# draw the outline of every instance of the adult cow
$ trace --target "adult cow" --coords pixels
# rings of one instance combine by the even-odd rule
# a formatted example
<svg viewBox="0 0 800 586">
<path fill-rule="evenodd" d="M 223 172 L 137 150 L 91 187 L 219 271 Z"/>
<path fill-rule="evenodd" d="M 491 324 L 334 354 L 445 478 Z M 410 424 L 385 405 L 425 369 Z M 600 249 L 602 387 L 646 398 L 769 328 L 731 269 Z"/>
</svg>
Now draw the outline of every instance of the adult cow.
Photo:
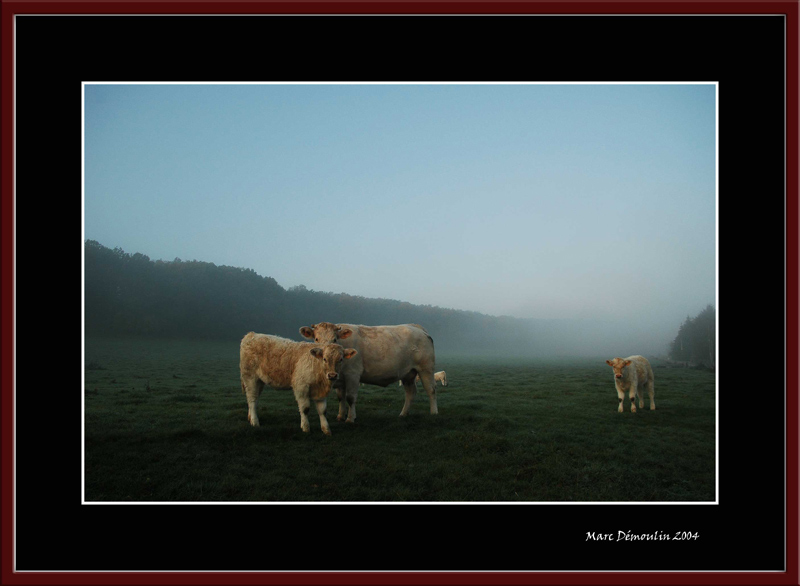
<svg viewBox="0 0 800 586">
<path fill-rule="evenodd" d="M 353 423 L 356 417 L 356 402 L 359 383 L 365 383 L 385 387 L 401 379 L 405 390 L 405 404 L 399 416 L 406 416 L 416 393 L 415 379 L 418 375 L 429 398 L 431 415 L 438 413 L 434 380 L 435 357 L 433 340 L 422 326 L 415 324 L 371 326 L 322 322 L 311 326 L 299 328 L 301 335 L 318 343 L 336 343 L 346 348 L 354 348 L 358 353 L 351 359 L 346 361 L 335 386 L 339 399 L 339 412 L 337 419 Z"/>
</svg>

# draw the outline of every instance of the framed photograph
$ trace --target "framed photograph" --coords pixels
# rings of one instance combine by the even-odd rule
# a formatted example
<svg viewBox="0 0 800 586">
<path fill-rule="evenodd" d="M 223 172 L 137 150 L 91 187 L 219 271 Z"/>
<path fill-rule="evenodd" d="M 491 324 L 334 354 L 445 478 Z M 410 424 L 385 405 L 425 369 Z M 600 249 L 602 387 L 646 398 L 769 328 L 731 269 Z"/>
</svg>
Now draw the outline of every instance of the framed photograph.
<svg viewBox="0 0 800 586">
<path fill-rule="evenodd" d="M 10 584 L 798 584 L 797 436 L 798 6 L 796 2 L 520 2 L 48 3 L 9 1 L 2 4 L 2 332 L 2 582 Z"/>
</svg>

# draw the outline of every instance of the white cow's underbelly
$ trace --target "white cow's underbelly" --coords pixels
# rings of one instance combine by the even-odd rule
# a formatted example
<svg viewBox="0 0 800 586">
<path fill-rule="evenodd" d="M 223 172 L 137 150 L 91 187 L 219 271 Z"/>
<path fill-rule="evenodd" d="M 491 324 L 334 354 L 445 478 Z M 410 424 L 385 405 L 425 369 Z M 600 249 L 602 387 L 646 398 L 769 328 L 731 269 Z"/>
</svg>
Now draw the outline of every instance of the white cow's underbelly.
<svg viewBox="0 0 800 586">
<path fill-rule="evenodd" d="M 367 376 L 365 375 L 361 377 L 361 382 L 365 384 L 369 384 L 383 387 L 387 387 L 391 384 L 395 383 L 401 378 L 397 375 L 387 376 Z"/>
</svg>

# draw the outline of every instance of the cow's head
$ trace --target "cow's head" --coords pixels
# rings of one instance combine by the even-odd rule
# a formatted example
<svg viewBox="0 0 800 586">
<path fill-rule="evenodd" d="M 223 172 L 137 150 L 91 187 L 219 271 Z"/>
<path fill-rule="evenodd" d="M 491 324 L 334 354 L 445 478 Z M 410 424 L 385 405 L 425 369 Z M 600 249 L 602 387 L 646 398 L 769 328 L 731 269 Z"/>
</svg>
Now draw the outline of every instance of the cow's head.
<svg viewBox="0 0 800 586">
<path fill-rule="evenodd" d="M 340 340 L 346 339 L 352 335 L 352 330 L 348 328 L 343 328 L 335 324 L 327 322 L 323 322 L 307 327 L 305 326 L 300 328 L 300 334 L 316 343 L 324 344 L 325 343 L 336 343 Z"/>
<path fill-rule="evenodd" d="M 311 354 L 316 358 L 322 361 L 323 365 L 324 371 L 328 379 L 332 381 L 338 378 L 344 359 L 348 359 L 357 354 L 356 349 L 344 349 L 341 345 L 335 344 L 324 344 L 321 346 L 316 346 L 310 350 Z"/>
<path fill-rule="evenodd" d="M 615 378 L 622 378 L 623 375 L 622 372 L 625 367 L 631 364 L 632 361 L 616 357 L 612 360 L 606 360 L 606 363 L 610 365 L 614 372 Z"/>
</svg>

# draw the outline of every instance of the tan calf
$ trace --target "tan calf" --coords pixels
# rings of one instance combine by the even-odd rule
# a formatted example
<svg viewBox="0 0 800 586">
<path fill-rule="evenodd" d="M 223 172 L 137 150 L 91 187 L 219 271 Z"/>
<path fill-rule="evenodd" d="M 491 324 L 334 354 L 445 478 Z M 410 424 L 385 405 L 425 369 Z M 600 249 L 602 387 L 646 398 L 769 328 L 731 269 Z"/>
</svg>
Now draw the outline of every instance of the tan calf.
<svg viewBox="0 0 800 586">
<path fill-rule="evenodd" d="M 355 359 L 347 361 L 342 370 L 341 377 L 335 385 L 339 399 L 339 413 L 336 419 L 353 423 L 356 416 L 356 401 L 359 384 L 364 383 L 385 387 L 401 379 L 405 389 L 405 404 L 399 416 L 406 416 L 416 393 L 415 379 L 419 375 L 430 401 L 430 414 L 438 414 L 434 376 L 435 357 L 433 341 L 424 328 L 416 324 L 385 326 L 370 326 L 322 322 L 309 327 L 299 328 L 302 335 L 319 343 L 340 343 L 343 347 L 356 349 L 358 353 Z"/>
<path fill-rule="evenodd" d="M 626 390 L 628 391 L 631 407 L 631 412 L 636 412 L 635 399 L 638 394 L 639 400 L 639 408 L 643 408 L 643 392 L 646 387 L 650 401 L 650 409 L 655 411 L 654 396 L 654 377 L 652 367 L 647 359 L 638 355 L 634 355 L 625 359 L 617 357 L 612 360 L 605 360 L 611 366 L 614 372 L 614 377 L 619 403 L 618 412 L 623 412 L 623 401 Z"/>
<path fill-rule="evenodd" d="M 311 401 L 315 402 L 323 434 L 331 434 L 325 414 L 327 397 L 333 383 L 339 376 L 345 359 L 350 359 L 358 353 L 353 349 L 345 349 L 337 344 L 319 344 L 297 342 L 276 336 L 248 332 L 242 340 L 240 346 L 240 372 L 242 389 L 246 396 L 248 405 L 248 421 L 254 426 L 259 426 L 257 411 L 258 398 L 265 385 L 278 389 L 292 389 L 301 414 L 301 428 L 305 433 L 310 431 L 308 417 Z"/>
</svg>

